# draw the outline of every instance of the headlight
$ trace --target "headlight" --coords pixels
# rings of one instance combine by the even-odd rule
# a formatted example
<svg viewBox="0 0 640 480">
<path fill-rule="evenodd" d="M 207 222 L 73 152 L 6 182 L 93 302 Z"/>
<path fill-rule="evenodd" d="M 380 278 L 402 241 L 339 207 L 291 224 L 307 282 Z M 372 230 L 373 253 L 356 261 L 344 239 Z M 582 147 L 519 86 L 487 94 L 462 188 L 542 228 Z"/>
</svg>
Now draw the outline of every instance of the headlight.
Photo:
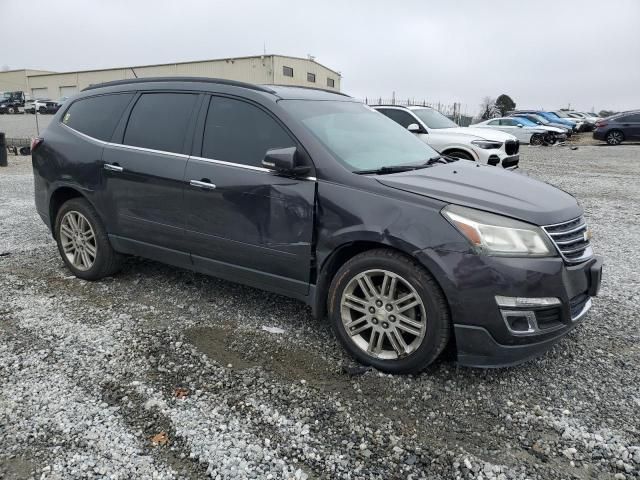
<svg viewBox="0 0 640 480">
<path fill-rule="evenodd" d="M 540 227 L 499 215 L 488 213 L 483 211 L 456 205 L 449 205 L 441 210 L 446 219 L 464 235 L 478 252 L 490 255 L 515 256 L 555 256 L 555 249 Z"/>
<path fill-rule="evenodd" d="M 497 149 L 501 148 L 502 144 L 503 143 L 498 141 L 480 140 L 473 140 L 471 143 L 476 146 L 482 149 Z"/>
</svg>

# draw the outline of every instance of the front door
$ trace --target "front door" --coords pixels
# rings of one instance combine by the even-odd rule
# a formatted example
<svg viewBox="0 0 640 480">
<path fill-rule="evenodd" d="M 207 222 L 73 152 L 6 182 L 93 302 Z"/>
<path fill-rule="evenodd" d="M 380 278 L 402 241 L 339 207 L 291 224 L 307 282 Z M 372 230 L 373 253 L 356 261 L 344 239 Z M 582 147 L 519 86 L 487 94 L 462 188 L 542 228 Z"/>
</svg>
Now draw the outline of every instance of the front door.
<svg viewBox="0 0 640 480">
<path fill-rule="evenodd" d="M 157 247 L 163 249 L 177 251 L 184 250 L 184 229 L 183 202 L 184 174 L 188 158 L 186 145 L 191 143 L 195 108 L 200 97 L 196 94 L 168 92 L 141 94 L 123 120 L 113 141 L 105 146 L 103 154 L 103 168 L 104 190 L 112 217 L 110 223 L 113 227 L 110 232 L 123 250 L 132 253 L 138 253 L 154 258 L 154 252 L 145 248 Z M 130 245 L 136 245 L 144 251 L 131 250 Z M 188 252 L 181 255 L 188 259 Z M 173 263 L 169 256 L 166 263 Z"/>
<path fill-rule="evenodd" d="M 233 98 L 212 96 L 205 116 L 203 112 L 198 131 L 202 133 L 202 144 L 194 146 L 194 151 L 201 151 L 200 156 L 189 158 L 185 178 L 185 211 L 186 235 L 191 244 L 192 261 L 196 269 L 228 279 L 303 298 L 308 292 L 310 273 L 316 184 L 313 178 L 290 178 L 277 175 L 260 165 L 266 151 L 273 148 L 300 147 L 284 127 L 269 113 L 257 105 Z"/>
</svg>

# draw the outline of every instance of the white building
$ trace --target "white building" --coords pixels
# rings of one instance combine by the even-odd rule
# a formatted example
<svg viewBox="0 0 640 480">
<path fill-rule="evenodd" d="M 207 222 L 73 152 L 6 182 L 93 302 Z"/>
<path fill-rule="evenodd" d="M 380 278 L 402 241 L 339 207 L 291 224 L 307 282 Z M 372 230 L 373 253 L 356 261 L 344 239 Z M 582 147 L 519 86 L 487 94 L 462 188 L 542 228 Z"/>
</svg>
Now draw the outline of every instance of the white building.
<svg viewBox="0 0 640 480">
<path fill-rule="evenodd" d="M 13 91 L 22 90 L 33 98 L 51 99 L 55 100 L 72 95 L 93 84 L 138 77 L 177 76 L 209 77 L 236 80 L 257 84 L 275 84 L 313 87 L 336 91 L 340 90 L 341 74 L 311 59 L 277 55 L 261 55 L 256 56 L 152 65 L 58 73 L 38 70 L 14 70 L 0 73 L 0 91 Z"/>
</svg>

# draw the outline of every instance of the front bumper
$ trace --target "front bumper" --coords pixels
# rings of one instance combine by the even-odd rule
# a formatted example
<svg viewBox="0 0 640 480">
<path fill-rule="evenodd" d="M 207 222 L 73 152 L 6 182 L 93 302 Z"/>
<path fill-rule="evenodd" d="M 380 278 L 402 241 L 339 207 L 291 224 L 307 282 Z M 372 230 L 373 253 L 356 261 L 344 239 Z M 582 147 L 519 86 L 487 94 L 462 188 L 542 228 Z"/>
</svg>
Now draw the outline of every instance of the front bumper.
<svg viewBox="0 0 640 480">
<path fill-rule="evenodd" d="M 580 323 L 591 306 L 591 298 L 597 295 L 601 282 L 602 260 L 596 257 L 577 265 L 567 265 L 559 258 L 515 258 L 482 256 L 469 253 L 451 252 L 438 252 L 433 250 L 422 254 L 430 258 L 421 258 L 427 267 L 445 276 L 436 275 L 449 302 L 454 329 L 458 363 L 465 366 L 489 368 L 516 365 L 537 356 L 546 351 Z M 527 308 L 522 311 L 538 310 L 541 328 L 532 334 L 514 334 L 505 318 L 505 310 L 498 305 L 495 296 L 539 298 L 557 298 L 560 304 L 553 307 Z"/>
</svg>

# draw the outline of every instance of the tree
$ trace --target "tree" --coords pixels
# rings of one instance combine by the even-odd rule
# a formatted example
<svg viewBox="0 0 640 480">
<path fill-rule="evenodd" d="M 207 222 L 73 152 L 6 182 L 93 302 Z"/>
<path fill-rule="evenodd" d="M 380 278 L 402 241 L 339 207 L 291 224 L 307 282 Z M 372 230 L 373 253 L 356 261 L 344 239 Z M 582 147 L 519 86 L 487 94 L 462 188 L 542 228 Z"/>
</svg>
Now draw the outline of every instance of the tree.
<svg viewBox="0 0 640 480">
<path fill-rule="evenodd" d="M 609 110 L 601 110 L 598 115 L 603 118 L 616 114 L 617 112 Z"/>
<path fill-rule="evenodd" d="M 496 108 L 499 112 L 501 116 L 505 116 L 509 112 L 515 109 L 516 104 L 507 94 L 502 94 L 496 99 L 495 104 Z"/>
<path fill-rule="evenodd" d="M 487 120 L 491 118 L 495 117 L 496 109 L 496 105 L 495 107 L 496 100 L 489 97 L 484 97 L 482 102 L 480 105 L 481 109 L 480 112 L 482 120 Z"/>
</svg>

